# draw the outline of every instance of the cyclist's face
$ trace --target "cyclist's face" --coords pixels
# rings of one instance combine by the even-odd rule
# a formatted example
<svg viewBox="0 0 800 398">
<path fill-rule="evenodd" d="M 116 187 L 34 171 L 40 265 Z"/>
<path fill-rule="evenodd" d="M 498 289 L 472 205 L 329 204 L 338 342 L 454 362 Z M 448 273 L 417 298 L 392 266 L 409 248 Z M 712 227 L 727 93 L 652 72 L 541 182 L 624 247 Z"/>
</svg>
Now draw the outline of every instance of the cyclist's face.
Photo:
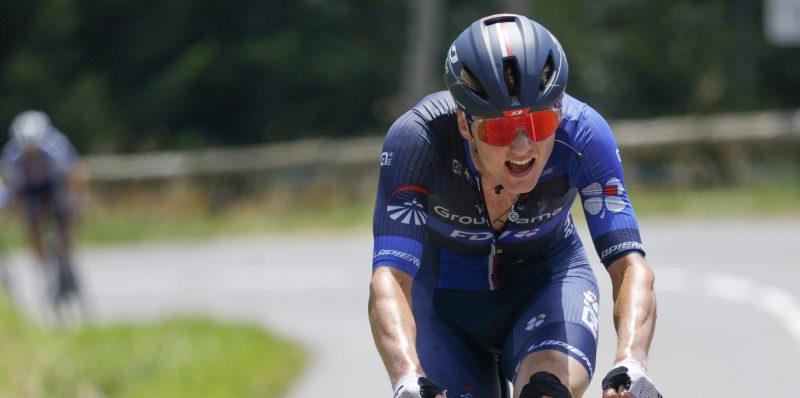
<svg viewBox="0 0 800 398">
<path fill-rule="evenodd" d="M 38 168 L 42 167 L 43 159 L 40 151 L 35 149 L 31 150 L 24 149 L 22 155 L 20 159 L 21 163 L 25 169 Z"/>
<path fill-rule="evenodd" d="M 458 116 L 459 127 L 463 137 L 468 140 L 473 161 L 484 179 L 489 177 L 492 184 L 502 184 L 507 192 L 517 194 L 530 192 L 535 186 L 553 149 L 555 133 L 539 141 L 533 141 L 522 125 L 518 127 L 510 144 L 503 146 L 491 145 L 477 138 L 473 139 L 468 129 L 467 122 L 460 110 Z M 473 120 L 480 119 L 473 116 Z"/>
<path fill-rule="evenodd" d="M 25 160 L 30 161 L 35 161 L 41 157 L 41 151 L 39 148 L 35 147 L 25 147 L 24 149 L 23 147 L 22 155 Z"/>
</svg>

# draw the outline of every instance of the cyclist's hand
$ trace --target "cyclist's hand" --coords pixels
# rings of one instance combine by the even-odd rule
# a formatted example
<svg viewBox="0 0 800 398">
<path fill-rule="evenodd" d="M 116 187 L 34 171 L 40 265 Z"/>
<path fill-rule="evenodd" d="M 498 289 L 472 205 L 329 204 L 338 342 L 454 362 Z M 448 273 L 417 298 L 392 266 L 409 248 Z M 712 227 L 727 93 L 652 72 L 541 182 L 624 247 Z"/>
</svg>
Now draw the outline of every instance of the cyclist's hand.
<svg viewBox="0 0 800 398">
<path fill-rule="evenodd" d="M 645 371 L 638 362 L 632 361 L 624 361 L 608 373 L 602 382 L 603 398 L 662 398 L 662 396 L 657 390 L 653 382 L 647 375 Z"/>
<path fill-rule="evenodd" d="M 444 387 L 423 376 L 416 374 L 407 374 L 400 379 L 395 386 L 393 398 L 446 398 L 446 392 Z"/>
</svg>

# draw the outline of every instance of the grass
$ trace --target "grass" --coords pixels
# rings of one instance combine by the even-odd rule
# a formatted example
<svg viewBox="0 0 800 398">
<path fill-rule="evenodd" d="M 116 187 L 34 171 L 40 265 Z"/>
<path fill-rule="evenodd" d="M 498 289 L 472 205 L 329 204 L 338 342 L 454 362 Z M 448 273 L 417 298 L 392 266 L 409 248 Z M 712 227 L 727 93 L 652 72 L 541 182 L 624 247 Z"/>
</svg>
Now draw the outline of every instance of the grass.
<svg viewBox="0 0 800 398">
<path fill-rule="evenodd" d="M 303 367 L 305 359 L 303 352 L 293 345 L 266 332 L 260 326 L 223 324 L 201 319 L 174 319 L 146 325 L 91 326 L 69 331 L 45 330 L 27 321 L 11 309 L 4 297 L 0 304 L 0 397 L 54 398 L 59 397 L 92 398 L 165 397 L 178 398 L 281 397 Z"/>
<path fill-rule="evenodd" d="M 749 217 L 780 216 L 800 216 L 800 183 L 789 183 L 768 182 L 739 187 L 717 187 L 690 189 L 644 188 L 631 187 L 629 192 L 637 215 L 641 217 L 706 217 L 713 218 L 737 216 Z"/>
</svg>

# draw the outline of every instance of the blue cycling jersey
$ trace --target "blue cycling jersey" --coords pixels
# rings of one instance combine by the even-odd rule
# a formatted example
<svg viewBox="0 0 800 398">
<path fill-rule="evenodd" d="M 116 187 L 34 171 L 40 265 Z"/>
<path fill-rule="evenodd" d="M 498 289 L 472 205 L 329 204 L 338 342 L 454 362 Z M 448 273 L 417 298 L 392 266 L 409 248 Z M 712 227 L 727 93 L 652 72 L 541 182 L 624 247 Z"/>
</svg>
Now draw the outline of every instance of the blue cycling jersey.
<svg viewBox="0 0 800 398">
<path fill-rule="evenodd" d="M 13 192 L 41 189 L 42 187 L 61 184 L 77 161 L 78 157 L 77 152 L 66 136 L 56 129 L 52 127 L 50 132 L 44 136 L 41 145 L 37 148 L 38 156 L 26 159 L 23 155 L 24 151 L 16 139 L 11 139 L 4 147 L 2 153 L 2 161 L 4 174 L 6 182 Z"/>
<path fill-rule="evenodd" d="M 443 288 L 480 291 L 501 289 L 536 277 L 558 265 L 553 260 L 580 248 L 569 210 L 579 193 L 595 248 L 603 264 L 607 266 L 620 257 L 632 251 L 644 253 L 635 216 L 625 188 L 619 151 L 609 126 L 602 116 L 589 106 L 568 95 L 562 100 L 563 118 L 555 135 L 556 143 L 534 190 L 520 196 L 514 208 L 519 218 L 509 221 L 501 231 L 494 231 L 489 223 L 478 173 L 472 161 L 468 143 L 459 133 L 456 117 L 456 106 L 449 92 L 443 91 L 428 96 L 399 118 L 389 129 L 381 155 L 381 169 L 374 218 L 374 245 L 373 268 L 384 265 L 397 268 L 414 277 L 422 264 L 423 245 L 434 244 L 439 250 L 435 286 Z"/>
</svg>

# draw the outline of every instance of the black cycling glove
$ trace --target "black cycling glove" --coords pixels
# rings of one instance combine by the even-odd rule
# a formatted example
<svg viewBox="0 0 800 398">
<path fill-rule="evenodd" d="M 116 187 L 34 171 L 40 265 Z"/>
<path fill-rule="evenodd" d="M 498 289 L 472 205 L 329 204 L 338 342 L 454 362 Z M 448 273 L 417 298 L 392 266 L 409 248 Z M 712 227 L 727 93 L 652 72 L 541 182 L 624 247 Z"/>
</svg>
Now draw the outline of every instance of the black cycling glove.
<svg viewBox="0 0 800 398">
<path fill-rule="evenodd" d="M 610 389 L 618 390 L 619 387 L 624 385 L 626 390 L 630 389 L 631 385 L 631 379 L 627 372 L 628 372 L 628 368 L 624 366 L 620 366 L 611 370 L 605 377 L 602 382 L 602 390 L 604 391 Z"/>
<path fill-rule="evenodd" d="M 610 389 L 618 390 L 620 386 L 624 386 L 626 391 L 628 391 L 637 398 L 662 398 L 661 394 L 656 388 L 653 381 L 649 378 L 645 371 L 637 361 L 628 360 L 621 363 L 615 368 L 610 371 L 602 381 L 602 387 L 603 391 Z"/>
<path fill-rule="evenodd" d="M 445 388 L 442 386 L 434 382 L 426 377 L 421 377 L 418 379 L 418 383 L 420 386 L 420 394 L 421 398 L 435 398 L 435 396 L 441 393 L 445 392 Z"/>
</svg>

